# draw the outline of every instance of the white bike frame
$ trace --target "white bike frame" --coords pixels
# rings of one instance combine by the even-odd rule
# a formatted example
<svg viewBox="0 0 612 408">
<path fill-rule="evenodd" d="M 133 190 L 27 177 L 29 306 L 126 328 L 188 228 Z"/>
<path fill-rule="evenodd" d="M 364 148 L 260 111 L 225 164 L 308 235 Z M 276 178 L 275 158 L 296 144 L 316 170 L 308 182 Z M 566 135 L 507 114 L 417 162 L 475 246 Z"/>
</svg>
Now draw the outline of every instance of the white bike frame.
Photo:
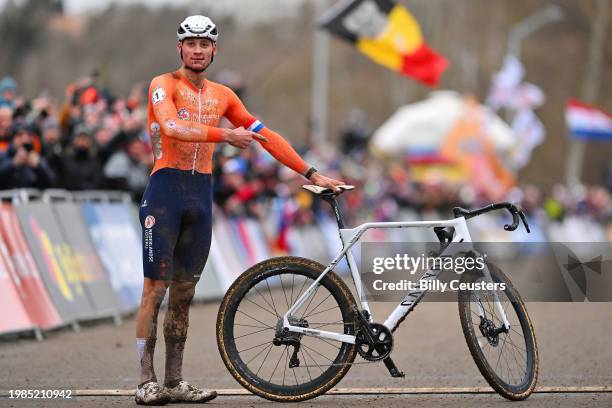
<svg viewBox="0 0 612 408">
<path fill-rule="evenodd" d="M 293 332 L 353 344 L 356 336 L 328 331 L 312 329 L 291 325 L 288 318 L 313 294 L 321 280 L 328 272 L 332 271 L 341 259 L 346 255 L 349 267 L 362 309 L 367 311 L 372 323 L 373 317 L 369 305 L 364 293 L 361 278 L 353 255 L 350 249 L 356 244 L 366 231 L 370 229 L 454 227 L 455 232 L 451 243 L 472 243 L 471 237 L 464 217 L 449 220 L 431 221 L 397 222 L 384 222 L 364 223 L 352 229 L 343 228 L 339 230 L 343 248 L 320 275 L 296 301 L 283 316 L 283 328 Z M 383 324 L 391 331 L 395 330 L 406 316 L 426 294 L 428 290 L 412 290 L 407 294 L 396 308 L 392 311 Z M 497 309 L 507 330 L 511 328 L 496 291 L 492 291 Z M 442 270 L 430 269 L 422 275 L 421 280 L 434 280 Z M 489 269 L 485 263 L 484 272 L 485 279 L 489 282 L 493 282 Z M 452 245 L 446 248 L 439 256 L 452 256 Z M 484 317 L 484 311 L 481 304 L 477 303 L 480 317 Z"/>
</svg>

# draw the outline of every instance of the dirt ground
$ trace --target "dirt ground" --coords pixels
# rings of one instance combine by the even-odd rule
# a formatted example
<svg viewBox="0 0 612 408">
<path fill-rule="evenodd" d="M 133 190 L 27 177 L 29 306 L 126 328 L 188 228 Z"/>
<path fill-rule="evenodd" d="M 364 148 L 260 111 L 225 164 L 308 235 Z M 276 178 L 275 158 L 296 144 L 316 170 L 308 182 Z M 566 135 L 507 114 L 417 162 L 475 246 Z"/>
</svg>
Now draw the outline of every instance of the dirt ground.
<svg viewBox="0 0 612 408">
<path fill-rule="evenodd" d="M 64 330 L 48 334 L 46 341 L 24 340 L 0 343 L 0 390 L 25 389 L 133 389 L 138 381 L 137 358 L 134 345 L 135 321 L 131 318 L 119 326 L 104 323 L 82 328 L 80 332 Z M 404 379 L 391 378 L 382 364 L 355 365 L 337 387 L 482 387 L 487 385 L 470 356 L 461 330 L 455 303 L 424 303 L 417 308 L 396 332 L 393 357 L 398 367 L 406 372 Z M 612 386 L 612 304 L 598 303 L 529 303 L 527 306 L 534 325 L 540 353 L 539 386 Z M 224 367 L 217 349 L 214 329 L 218 303 L 196 304 L 192 309 L 189 340 L 186 347 L 184 377 L 197 385 L 215 389 L 241 388 Z M 495 394 L 462 395 L 380 395 L 360 396 L 324 396 L 300 405 L 316 407 L 338 406 L 367 407 L 379 401 L 390 407 L 411 406 L 471 407 L 476 405 L 491 406 L 508 406 L 508 402 Z M 526 401 L 512 404 L 517 407 L 579 406 L 598 407 L 612 407 L 612 393 L 584 394 L 535 394 Z M 133 399 L 128 397 L 78 397 L 71 401 L 20 401 L 0 398 L 0 406 L 14 407 L 79 406 L 134 406 Z M 218 397 L 212 405 L 225 406 L 268 406 L 274 404 L 254 396 Z M 156 357 L 157 377 L 163 377 L 163 336 L 159 335 Z M 381 322 L 393 305 L 373 304 L 374 319 Z"/>
</svg>

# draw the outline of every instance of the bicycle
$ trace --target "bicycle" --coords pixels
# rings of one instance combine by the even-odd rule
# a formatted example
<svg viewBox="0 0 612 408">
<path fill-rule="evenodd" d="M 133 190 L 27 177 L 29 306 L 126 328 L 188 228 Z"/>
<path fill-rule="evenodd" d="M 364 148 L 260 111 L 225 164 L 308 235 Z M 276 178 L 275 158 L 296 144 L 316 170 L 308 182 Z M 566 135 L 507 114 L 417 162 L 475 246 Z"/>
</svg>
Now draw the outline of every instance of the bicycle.
<svg viewBox="0 0 612 408">
<path fill-rule="evenodd" d="M 529 233 L 529 227 L 522 211 L 511 203 L 497 203 L 472 211 L 457 207 L 453 208 L 454 219 L 435 221 L 392 222 L 369 222 L 351 229 L 345 228 L 336 199 L 339 194 L 318 186 L 304 185 L 306 189 L 330 203 L 338 226 L 343 249 L 326 267 L 312 260 L 289 256 L 274 258 L 258 263 L 243 273 L 229 288 L 219 308 L 216 327 L 217 343 L 224 364 L 235 379 L 248 390 L 266 399 L 283 402 L 295 402 L 314 398 L 328 391 L 341 380 L 353 364 L 358 353 L 367 362 L 382 361 L 393 377 L 404 377 L 390 357 L 393 346 L 393 333 L 426 294 L 427 290 L 414 290 L 409 292 L 383 323 L 376 323 L 364 294 L 362 282 L 351 249 L 367 230 L 375 228 L 432 228 L 440 242 L 440 256 L 452 254 L 451 243 L 472 242 L 466 220 L 491 211 L 506 209 L 512 216 L 512 224 L 503 226 L 508 231 L 516 230 L 520 220 Z M 470 352 L 481 374 L 496 392 L 509 400 L 523 400 L 533 392 L 537 379 L 539 361 L 536 340 L 526 308 L 519 294 L 502 271 L 486 266 L 480 274 L 463 274 L 460 281 L 505 283 L 505 290 L 458 290 L 459 313 L 462 329 Z M 360 304 L 358 304 L 342 278 L 332 271 L 342 258 L 346 258 Z M 429 269 L 420 280 L 435 280 L 441 270 Z M 354 186 L 342 186 L 340 192 L 349 191 Z M 505 348 L 514 352 L 511 356 L 503 356 Z M 514 361 L 518 367 L 513 373 L 510 366 Z"/>
</svg>

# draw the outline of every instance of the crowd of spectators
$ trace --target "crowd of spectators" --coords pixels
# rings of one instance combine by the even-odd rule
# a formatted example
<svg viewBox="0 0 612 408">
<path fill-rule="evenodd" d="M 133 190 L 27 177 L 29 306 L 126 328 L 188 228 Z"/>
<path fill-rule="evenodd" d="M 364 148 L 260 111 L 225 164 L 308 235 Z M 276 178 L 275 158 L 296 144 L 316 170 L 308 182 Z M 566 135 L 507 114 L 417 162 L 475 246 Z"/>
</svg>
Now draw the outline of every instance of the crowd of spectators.
<svg viewBox="0 0 612 408">
<path fill-rule="evenodd" d="M 62 188 L 70 190 L 112 189 L 130 191 L 135 201 L 139 201 L 146 185 L 153 158 L 146 130 L 147 83 L 135 84 L 127 98 L 117 98 L 98 84 L 96 73 L 67 86 L 64 99 L 60 104 L 44 93 L 29 101 L 20 96 L 16 82 L 7 76 L 0 83 L 0 190 L 18 188 Z M 341 138 L 340 149 L 321 144 L 299 149 L 309 163 L 326 170 L 326 174 L 359 187 L 339 201 L 350 224 L 371 220 L 384 221 L 397 219 L 401 210 L 408 208 L 421 212 L 432 211 L 450 215 L 452 206 L 472 207 L 487 204 L 490 200 L 467 184 L 450 183 L 441 179 L 415 180 L 407 164 L 382 161 L 371 156 L 367 150 L 368 130 L 363 112 L 355 110 L 350 114 Z M 229 216 L 263 217 L 271 208 L 284 214 L 294 223 L 310 223 L 316 215 L 329 209 L 300 187 L 306 180 L 279 164 L 256 143 L 241 151 L 227 145 L 217 147 L 214 161 L 214 202 Z M 557 221 L 571 214 L 585 215 L 601 223 L 609 223 L 612 217 L 611 178 L 611 186 L 578 187 L 572 190 L 557 184 L 547 196 L 534 185 L 525 185 L 510 191 L 508 200 L 521 203 L 528 213 L 540 212 Z M 241 80 L 224 72 L 221 78 L 242 92 Z"/>
<path fill-rule="evenodd" d="M 27 188 L 45 189 L 50 188 L 61 188 L 71 190 L 108 189 L 119 189 L 133 192 L 137 198 L 144 190 L 152 161 L 151 151 L 144 132 L 146 119 L 146 93 L 145 84 L 136 84 L 127 99 L 116 98 L 98 85 L 96 73 L 67 86 L 64 99 L 60 104 L 44 93 L 30 100 L 19 95 L 17 83 L 9 76 L 0 80 L 0 189 Z"/>
</svg>

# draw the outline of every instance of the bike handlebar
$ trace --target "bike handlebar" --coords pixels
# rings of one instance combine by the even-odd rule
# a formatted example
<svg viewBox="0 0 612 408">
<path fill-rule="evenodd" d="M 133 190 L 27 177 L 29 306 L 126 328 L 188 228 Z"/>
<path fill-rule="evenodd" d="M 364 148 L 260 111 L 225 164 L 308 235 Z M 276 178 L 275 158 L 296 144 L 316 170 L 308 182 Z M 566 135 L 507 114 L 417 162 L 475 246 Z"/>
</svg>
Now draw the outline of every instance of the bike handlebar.
<svg viewBox="0 0 612 408">
<path fill-rule="evenodd" d="M 470 211 L 461 207 L 453 207 L 453 213 L 455 218 L 463 217 L 467 219 L 475 217 L 491 211 L 502 209 L 507 209 L 512 216 L 513 220 L 512 224 L 506 224 L 503 228 L 507 231 L 512 231 L 516 230 L 519 224 L 519 217 L 522 222 L 527 232 L 530 233 L 530 229 L 527 222 L 526 217 L 522 209 L 511 203 L 505 202 L 494 203 L 482 208 Z"/>
</svg>

